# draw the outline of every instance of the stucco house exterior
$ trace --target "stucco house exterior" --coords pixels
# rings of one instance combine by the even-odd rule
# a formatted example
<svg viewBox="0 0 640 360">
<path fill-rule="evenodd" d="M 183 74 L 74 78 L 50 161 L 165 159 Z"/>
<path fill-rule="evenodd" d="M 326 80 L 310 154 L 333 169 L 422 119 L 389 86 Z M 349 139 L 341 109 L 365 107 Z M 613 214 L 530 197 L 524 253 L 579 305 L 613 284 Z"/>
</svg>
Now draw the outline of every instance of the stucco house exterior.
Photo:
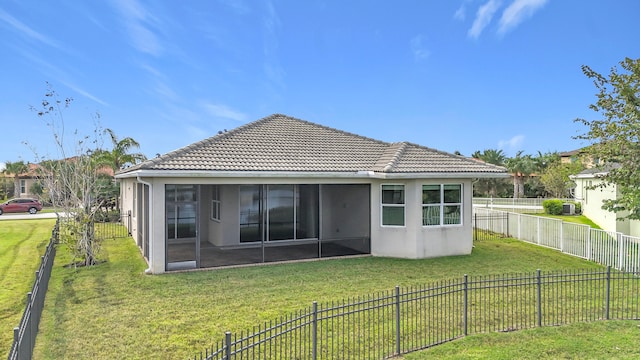
<svg viewBox="0 0 640 360">
<path fill-rule="evenodd" d="M 620 220 L 626 214 L 612 212 L 602 209 L 603 200 L 614 199 L 619 195 L 615 184 L 611 184 L 604 186 L 598 186 L 603 184 L 601 176 L 607 173 L 609 167 L 605 166 L 593 167 L 585 170 L 576 175 L 570 177 L 576 183 L 576 187 L 574 191 L 574 196 L 576 200 L 581 202 L 582 209 L 582 213 L 603 229 L 608 231 L 619 232 L 626 235 L 635 236 L 640 236 L 640 221 L 634 220 Z"/>
<path fill-rule="evenodd" d="M 155 274 L 173 270 L 361 254 L 413 259 L 468 254 L 472 251 L 472 186 L 475 179 L 510 176 L 504 168 L 407 142 L 388 143 L 283 115 L 274 114 L 120 171 L 115 176 L 121 183 L 121 211 L 132 214 L 131 232 L 149 264 L 147 272 Z"/>
</svg>

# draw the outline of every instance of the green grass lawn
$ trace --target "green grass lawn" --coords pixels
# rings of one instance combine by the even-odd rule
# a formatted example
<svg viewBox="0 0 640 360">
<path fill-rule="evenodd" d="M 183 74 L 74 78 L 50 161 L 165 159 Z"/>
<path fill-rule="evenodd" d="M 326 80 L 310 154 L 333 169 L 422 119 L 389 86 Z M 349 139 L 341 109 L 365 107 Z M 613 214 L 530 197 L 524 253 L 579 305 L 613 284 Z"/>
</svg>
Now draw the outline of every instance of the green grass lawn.
<svg viewBox="0 0 640 360">
<path fill-rule="evenodd" d="M 492 333 L 469 336 L 462 339 L 439 345 L 426 350 L 405 355 L 403 358 L 407 360 L 435 359 L 454 360 L 482 359 L 503 360 L 519 359 L 524 360 L 555 359 L 636 359 L 640 358 L 640 349 L 637 345 L 640 341 L 640 324 L 636 321 L 604 321 L 591 323 L 581 323 L 558 327 L 546 327 L 506 333 Z"/>
<path fill-rule="evenodd" d="M 51 231 L 55 223 L 55 219 L 43 219 L 45 220 L 0 221 L 0 358 L 7 358 L 13 338 L 13 328 L 19 324 L 25 306 L 26 294 L 30 291 L 35 279 L 35 272 L 40 264 L 40 257 L 44 254 L 51 235 Z"/>
<path fill-rule="evenodd" d="M 551 218 L 563 220 L 565 222 L 575 223 L 579 224 L 588 225 L 595 229 L 602 229 L 598 225 L 584 215 L 553 215 L 542 213 L 537 213 L 532 215 Z"/>
<path fill-rule="evenodd" d="M 404 286 L 421 285 L 444 279 L 460 277 L 466 274 L 498 274 L 518 272 L 532 272 L 538 269 L 547 270 L 596 268 L 598 265 L 548 249 L 509 239 L 494 240 L 477 242 L 472 255 L 424 260 L 411 260 L 370 257 L 321 261 L 150 276 L 142 274 L 146 265 L 132 239 L 107 240 L 104 244 L 104 256 L 108 261 L 96 267 L 74 269 L 63 266 L 70 261 L 59 251 L 36 346 L 36 359 L 81 358 L 102 359 L 123 358 L 189 358 L 213 342 L 221 340 L 225 331 L 239 332 L 310 306 L 313 301 L 326 302 L 393 289 L 397 285 Z"/>
</svg>

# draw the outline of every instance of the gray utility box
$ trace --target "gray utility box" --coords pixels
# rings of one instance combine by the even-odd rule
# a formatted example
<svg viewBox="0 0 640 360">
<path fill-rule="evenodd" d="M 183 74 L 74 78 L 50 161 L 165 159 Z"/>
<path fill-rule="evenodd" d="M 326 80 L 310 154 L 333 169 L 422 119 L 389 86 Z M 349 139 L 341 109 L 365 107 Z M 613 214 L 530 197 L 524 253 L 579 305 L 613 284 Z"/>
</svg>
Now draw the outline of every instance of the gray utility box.
<svg viewBox="0 0 640 360">
<path fill-rule="evenodd" d="M 575 213 L 575 204 L 571 203 L 564 203 L 563 206 L 563 212 L 562 210 L 563 215 L 574 215 Z"/>
</svg>

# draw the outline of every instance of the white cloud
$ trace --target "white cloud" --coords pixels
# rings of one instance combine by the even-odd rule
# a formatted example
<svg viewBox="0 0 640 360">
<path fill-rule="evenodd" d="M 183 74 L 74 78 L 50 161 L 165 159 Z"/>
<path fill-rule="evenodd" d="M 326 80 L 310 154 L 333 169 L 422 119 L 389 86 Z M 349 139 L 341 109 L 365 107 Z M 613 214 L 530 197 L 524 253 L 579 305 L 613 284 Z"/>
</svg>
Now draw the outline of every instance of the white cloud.
<svg viewBox="0 0 640 360">
<path fill-rule="evenodd" d="M 500 19 L 498 33 L 503 34 L 520 24 L 524 20 L 531 17 L 534 13 L 545 5 L 549 0 L 516 0 L 508 6 L 504 11 Z"/>
<path fill-rule="evenodd" d="M 483 5 L 477 11 L 475 19 L 471 27 L 468 32 L 468 36 L 472 38 L 478 38 L 484 29 L 491 21 L 495 13 L 498 9 L 501 3 L 501 0 L 489 0 Z"/>
<path fill-rule="evenodd" d="M 150 28 L 153 25 L 158 23 L 158 19 L 156 18 L 136 0 L 116 0 L 114 4 L 123 17 L 128 36 L 130 37 L 132 44 L 138 51 L 152 55 L 157 56 L 163 52 L 163 48 L 157 36 Z"/>
<path fill-rule="evenodd" d="M 422 35 L 417 35 L 410 40 L 410 47 L 416 61 L 421 61 L 426 59 L 430 56 L 430 52 L 423 43 L 423 39 Z"/>
<path fill-rule="evenodd" d="M 240 122 L 245 121 L 247 117 L 245 114 L 232 109 L 224 105 L 219 104 L 207 103 L 203 103 L 202 106 L 210 116 L 214 117 L 234 120 Z"/>
<path fill-rule="evenodd" d="M 62 48 L 57 42 L 38 32 L 34 30 L 30 27 L 15 18 L 0 8 L 0 20 L 6 23 L 18 32 L 27 37 L 47 45 L 57 48 Z"/>
<path fill-rule="evenodd" d="M 65 81 L 60 80 L 62 83 L 69 88 L 83 96 L 92 100 L 104 106 L 110 105 L 106 102 L 88 92 L 76 85 L 72 83 Z"/>
<path fill-rule="evenodd" d="M 454 14 L 454 19 L 461 20 L 461 21 L 465 20 L 466 16 L 466 10 L 464 4 L 460 6 Z"/>
<path fill-rule="evenodd" d="M 498 143 L 498 148 L 500 149 L 504 149 L 508 151 L 516 151 L 520 150 L 521 147 L 524 142 L 526 136 L 522 135 L 515 135 L 517 136 L 513 136 L 511 139 L 505 140 L 500 140 Z"/>
<path fill-rule="evenodd" d="M 4 170 L 6 168 L 6 164 L 4 162 L 0 162 L 0 172 Z"/>
</svg>

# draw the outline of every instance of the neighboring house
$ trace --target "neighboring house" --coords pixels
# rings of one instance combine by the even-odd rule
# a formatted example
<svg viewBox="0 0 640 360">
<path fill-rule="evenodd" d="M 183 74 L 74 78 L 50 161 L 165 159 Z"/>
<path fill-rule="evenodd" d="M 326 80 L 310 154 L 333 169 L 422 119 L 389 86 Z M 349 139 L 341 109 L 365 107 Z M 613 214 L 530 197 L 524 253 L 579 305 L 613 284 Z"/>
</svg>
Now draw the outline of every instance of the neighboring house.
<svg viewBox="0 0 640 360">
<path fill-rule="evenodd" d="M 592 168 L 600 163 L 599 159 L 594 160 L 591 156 L 587 155 L 585 148 L 578 149 L 559 153 L 561 163 L 567 163 L 582 162 L 586 168 Z"/>
<path fill-rule="evenodd" d="M 17 178 L 14 178 L 17 182 L 16 190 L 19 192 L 15 194 L 15 197 L 33 197 L 33 193 L 32 188 L 37 181 L 38 181 L 38 177 L 37 173 L 38 165 L 29 163 L 27 166 L 27 171 L 24 173 L 18 175 Z"/>
<path fill-rule="evenodd" d="M 615 213 L 602 209 L 603 200 L 614 199 L 618 197 L 618 192 L 614 183 L 603 187 L 598 187 L 604 182 L 600 177 L 608 172 L 607 167 L 602 168 L 590 168 L 570 177 L 576 184 L 574 195 L 575 199 L 581 202 L 582 210 L 583 214 L 603 229 L 609 231 L 619 232 L 631 236 L 640 236 L 640 221 L 634 220 L 620 220 L 619 218 L 626 215 L 623 213 Z"/>
<path fill-rule="evenodd" d="M 412 259 L 468 254 L 472 251 L 472 183 L 477 178 L 508 177 L 507 169 L 406 142 L 387 143 L 286 116 L 275 114 L 117 172 L 116 177 L 121 183 L 121 211 L 132 214 L 132 234 L 149 264 L 148 273 L 161 273 L 172 270 L 359 254 Z"/>
</svg>

